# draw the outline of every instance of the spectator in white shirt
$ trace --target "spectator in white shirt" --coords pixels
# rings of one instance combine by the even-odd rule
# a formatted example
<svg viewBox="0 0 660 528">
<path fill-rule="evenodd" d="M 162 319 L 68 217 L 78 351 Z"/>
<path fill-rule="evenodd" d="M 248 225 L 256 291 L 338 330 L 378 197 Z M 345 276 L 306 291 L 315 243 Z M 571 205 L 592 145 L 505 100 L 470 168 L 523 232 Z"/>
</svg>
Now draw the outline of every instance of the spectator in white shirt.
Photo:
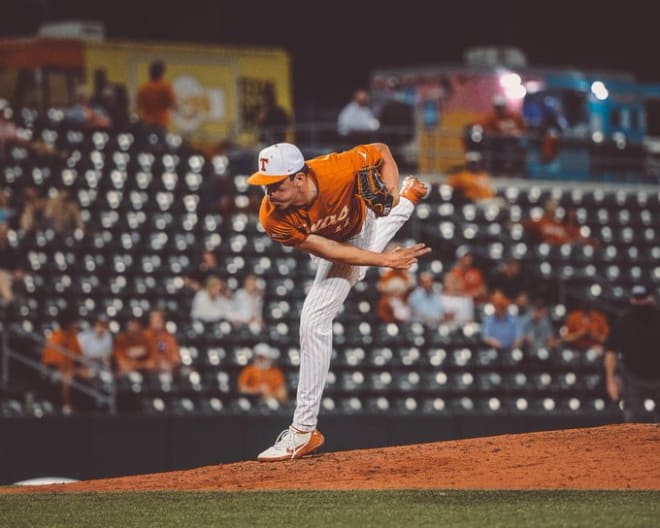
<svg viewBox="0 0 660 528">
<path fill-rule="evenodd" d="M 244 278 L 243 287 L 236 291 L 233 301 L 233 307 L 232 322 L 245 325 L 253 324 L 261 328 L 263 325 L 262 315 L 263 309 L 263 291 L 259 284 L 258 278 L 253 274 L 249 274 Z"/>
<path fill-rule="evenodd" d="M 205 287 L 197 292 L 193 299 L 191 313 L 191 318 L 195 320 L 200 320 L 204 322 L 215 322 L 221 320 L 230 320 L 233 308 L 231 293 L 226 286 L 224 281 L 216 276 L 209 276 L 206 280 Z"/>
<path fill-rule="evenodd" d="M 109 329 L 108 320 L 104 315 L 100 315 L 95 320 L 93 326 L 79 333 L 78 338 L 83 356 L 92 362 L 94 366 L 87 372 L 85 373 L 87 377 L 92 377 L 96 375 L 98 371 L 105 369 L 109 371 L 113 348 L 113 336 Z"/>
<path fill-rule="evenodd" d="M 411 293 L 408 298 L 408 303 L 410 306 L 412 314 L 411 320 L 421 322 L 430 326 L 434 326 L 451 319 L 451 314 L 447 313 L 444 307 L 439 290 L 437 292 L 433 274 L 429 272 L 422 272 L 419 277 L 419 284 Z"/>
<path fill-rule="evenodd" d="M 373 140 L 373 135 L 379 128 L 379 122 L 370 107 L 370 99 L 369 94 L 366 90 L 360 89 L 355 92 L 353 98 L 339 113 L 337 126 L 339 135 L 347 139 L 352 143 L 362 143 Z"/>
</svg>

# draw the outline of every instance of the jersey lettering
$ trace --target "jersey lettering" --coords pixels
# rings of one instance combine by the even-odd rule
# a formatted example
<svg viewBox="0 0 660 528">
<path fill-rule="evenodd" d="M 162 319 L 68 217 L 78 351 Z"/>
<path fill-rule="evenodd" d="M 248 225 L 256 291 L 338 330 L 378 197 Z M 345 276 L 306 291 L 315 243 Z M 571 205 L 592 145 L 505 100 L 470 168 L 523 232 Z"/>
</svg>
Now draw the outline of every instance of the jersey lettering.
<svg viewBox="0 0 660 528">
<path fill-rule="evenodd" d="M 312 224 L 310 231 L 314 233 L 325 229 L 345 220 L 348 216 L 349 211 L 348 206 L 344 206 L 341 211 L 339 215 L 331 215 L 321 218 Z"/>
</svg>

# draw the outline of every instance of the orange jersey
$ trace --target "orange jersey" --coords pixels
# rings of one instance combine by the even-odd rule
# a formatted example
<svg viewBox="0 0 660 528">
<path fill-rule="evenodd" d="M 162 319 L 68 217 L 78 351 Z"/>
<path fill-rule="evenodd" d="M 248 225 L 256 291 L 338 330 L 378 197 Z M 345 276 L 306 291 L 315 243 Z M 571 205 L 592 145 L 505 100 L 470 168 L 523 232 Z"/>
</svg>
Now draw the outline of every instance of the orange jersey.
<svg viewBox="0 0 660 528">
<path fill-rule="evenodd" d="M 55 366 L 62 369 L 70 368 L 74 368 L 74 360 L 62 354 L 58 348 L 62 348 L 77 356 L 82 356 L 82 350 L 76 333 L 68 333 L 60 329 L 54 331 L 45 344 L 42 355 L 42 362 L 48 365 Z"/>
<path fill-rule="evenodd" d="M 241 372 L 239 376 L 238 383 L 239 388 L 252 389 L 257 389 L 263 385 L 267 386 L 271 395 L 285 386 L 285 378 L 281 369 L 272 365 L 269 369 L 262 369 L 254 365 L 247 365 Z"/>
<path fill-rule="evenodd" d="M 328 154 L 308 161 L 309 175 L 317 186 L 318 194 L 314 201 L 308 206 L 279 211 L 271 204 L 267 195 L 263 199 L 259 215 L 260 221 L 266 232 L 274 241 L 291 246 L 299 245 L 311 234 L 316 234 L 335 241 L 346 241 L 360 232 L 364 223 L 366 212 L 365 204 L 356 194 L 356 173 L 364 167 L 379 164 L 382 159 L 378 149 L 369 145 L 361 145 L 345 152 Z"/>
<path fill-rule="evenodd" d="M 167 126 L 169 122 L 169 109 L 175 104 L 175 95 L 171 86 L 168 82 L 161 80 L 155 81 L 151 80 L 141 86 L 137 94 L 137 106 L 142 119 L 145 123 L 159 125 L 163 127 Z"/>
<path fill-rule="evenodd" d="M 456 284 L 461 293 L 474 297 L 478 296 L 486 287 L 485 281 L 480 271 L 476 268 L 463 269 L 455 267 L 449 271 L 447 280 Z"/>
<path fill-rule="evenodd" d="M 139 368 L 150 365 L 152 359 L 150 355 L 153 351 L 153 347 L 152 343 L 142 331 L 137 334 L 131 334 L 127 332 L 122 332 L 116 336 L 114 343 L 114 358 L 120 366 L 130 366 L 134 368 Z"/>
<path fill-rule="evenodd" d="M 490 177 L 488 173 L 484 171 L 473 172 L 466 169 L 453 174 L 448 177 L 447 182 L 451 187 L 462 192 L 465 198 L 473 201 L 495 197 L 495 192 L 491 185 Z"/>
<path fill-rule="evenodd" d="M 146 329 L 144 333 L 149 349 L 149 357 L 153 360 L 157 362 L 161 361 L 166 362 L 173 366 L 178 366 L 181 362 L 178 344 L 176 340 L 175 336 L 164 330 L 158 331 L 151 329 Z"/>
<path fill-rule="evenodd" d="M 606 339 L 609 334 L 610 328 L 606 316 L 599 311 L 593 310 L 588 314 L 580 310 L 574 310 L 567 315 L 565 323 L 566 330 L 570 333 L 575 333 L 579 331 L 585 331 L 588 333 L 572 343 L 577 348 L 586 349 L 592 346 L 602 344 Z"/>
</svg>

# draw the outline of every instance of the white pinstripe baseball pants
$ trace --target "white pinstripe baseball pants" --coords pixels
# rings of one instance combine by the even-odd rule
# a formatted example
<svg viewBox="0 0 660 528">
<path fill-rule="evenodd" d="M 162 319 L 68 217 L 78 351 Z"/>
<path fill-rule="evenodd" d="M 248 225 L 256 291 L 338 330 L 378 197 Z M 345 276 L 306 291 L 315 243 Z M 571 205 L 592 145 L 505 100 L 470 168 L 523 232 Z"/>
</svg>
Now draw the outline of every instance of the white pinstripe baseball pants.
<svg viewBox="0 0 660 528">
<path fill-rule="evenodd" d="M 303 431 L 312 431 L 316 427 L 323 392 L 330 365 L 332 350 L 332 326 L 333 320 L 345 301 L 352 287 L 365 276 L 367 268 L 334 263 L 319 258 L 315 279 L 307 295 L 302 309 L 300 321 L 300 366 L 296 405 L 292 425 L 297 429 Z M 401 198 L 400 202 L 387 217 L 377 218 L 369 209 L 362 231 L 347 242 L 357 247 L 377 252 L 381 252 L 411 215 L 415 207 L 407 198 Z"/>
</svg>

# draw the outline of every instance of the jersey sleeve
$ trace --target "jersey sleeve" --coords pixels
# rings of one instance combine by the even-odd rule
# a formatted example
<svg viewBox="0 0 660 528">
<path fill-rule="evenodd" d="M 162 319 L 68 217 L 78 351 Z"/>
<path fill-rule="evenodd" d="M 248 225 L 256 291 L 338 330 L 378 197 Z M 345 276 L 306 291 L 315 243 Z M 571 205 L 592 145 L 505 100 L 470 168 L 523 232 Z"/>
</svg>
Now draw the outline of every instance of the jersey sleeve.
<svg viewBox="0 0 660 528">
<path fill-rule="evenodd" d="M 262 223 L 267 234 L 274 241 L 289 246 L 297 246 L 305 240 L 309 234 L 305 231 L 301 230 L 289 225 L 281 223 L 271 223 L 267 225 Z"/>
<path fill-rule="evenodd" d="M 259 218 L 261 224 L 269 237 L 274 241 L 287 246 L 296 246 L 303 242 L 310 233 L 308 227 L 304 225 L 297 227 L 274 214 L 272 209 L 267 204 L 265 197 L 260 209 Z"/>
<path fill-rule="evenodd" d="M 365 167 L 379 165 L 382 161 L 382 157 L 377 148 L 372 145 L 358 145 L 352 149 L 341 154 L 350 156 L 354 169 L 356 172 Z"/>
</svg>

